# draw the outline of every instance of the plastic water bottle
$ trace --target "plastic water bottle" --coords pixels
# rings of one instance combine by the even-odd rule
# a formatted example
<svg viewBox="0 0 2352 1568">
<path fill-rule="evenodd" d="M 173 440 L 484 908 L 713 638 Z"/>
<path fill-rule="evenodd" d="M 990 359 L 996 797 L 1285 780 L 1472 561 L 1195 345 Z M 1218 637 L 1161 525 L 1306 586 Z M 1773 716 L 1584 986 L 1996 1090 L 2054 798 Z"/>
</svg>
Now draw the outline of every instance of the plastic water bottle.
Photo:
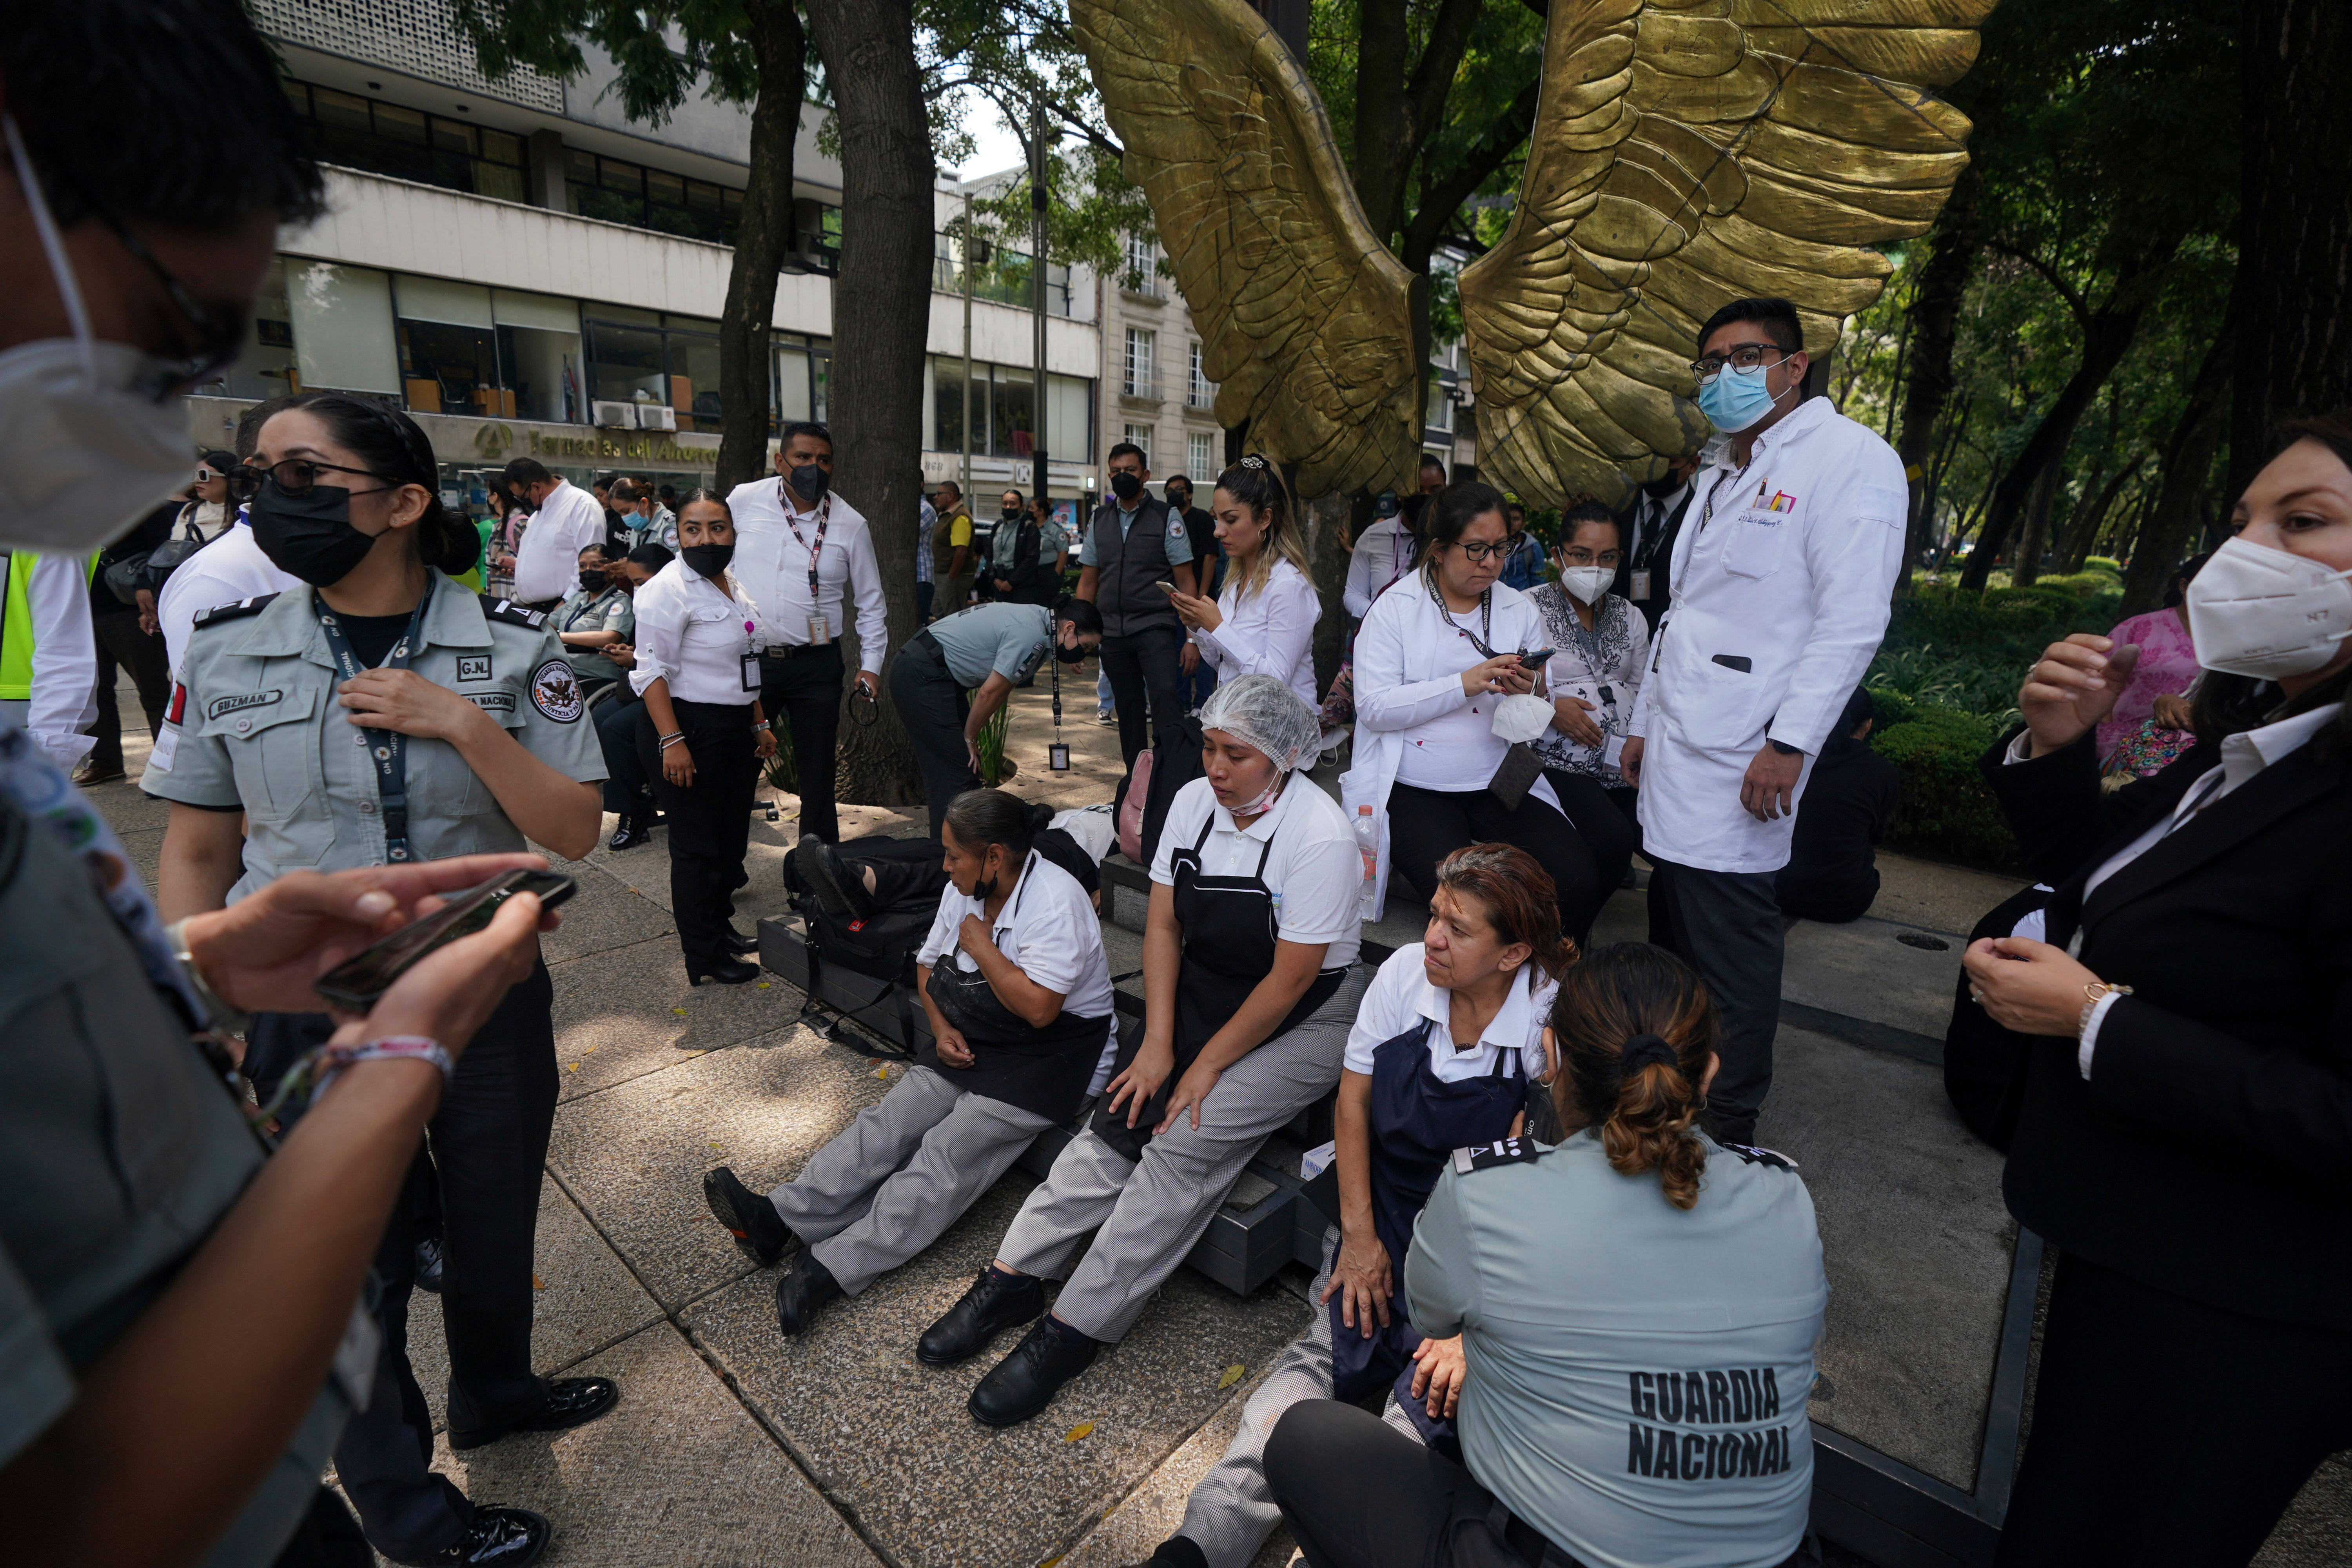
<svg viewBox="0 0 2352 1568">
<path fill-rule="evenodd" d="M 1378 826 L 1371 804 L 1360 804 L 1352 830 L 1362 858 L 1363 879 L 1360 894 L 1360 919 L 1371 920 L 1379 891 L 1378 869 L 1379 844 Z"/>
</svg>

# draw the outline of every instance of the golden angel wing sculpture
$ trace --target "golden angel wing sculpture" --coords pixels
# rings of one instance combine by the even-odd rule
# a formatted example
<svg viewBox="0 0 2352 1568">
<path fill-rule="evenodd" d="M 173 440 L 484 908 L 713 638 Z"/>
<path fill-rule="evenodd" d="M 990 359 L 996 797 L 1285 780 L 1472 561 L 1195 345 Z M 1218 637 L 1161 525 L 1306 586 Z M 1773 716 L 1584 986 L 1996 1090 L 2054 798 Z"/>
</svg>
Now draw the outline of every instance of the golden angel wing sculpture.
<svg viewBox="0 0 2352 1568">
<path fill-rule="evenodd" d="M 1421 412 L 1409 301 L 1414 279 L 1368 227 L 1318 97 L 1284 44 L 1242 0 L 1072 0 L 1071 17 L 1125 153 L 1126 174 L 1148 194 L 1165 252 L 1202 341 L 1203 374 L 1217 384 L 1216 417 L 1229 428 L 1248 421 L 1250 445 L 1280 461 L 1298 464 L 1298 491 L 1308 497 L 1362 486 L 1407 488 L 1419 446 Z"/>
<path fill-rule="evenodd" d="M 1876 300 L 1890 266 L 1871 246 L 1926 231 L 1966 163 L 1967 118 L 1931 92 L 1966 71 L 1992 0 L 1551 0 L 1538 112 L 1518 201 L 1505 239 L 1459 278 L 1484 474 L 1538 506 L 1586 493 L 1613 500 L 1706 436 L 1689 369 L 1697 326 L 1718 306 L 1740 296 L 1778 295 L 1797 304 L 1814 356 L 1826 358 L 1846 317 Z M 1076 29 L 1202 339 L 1222 424 L 1250 420 L 1252 444 L 1300 468 L 1302 493 L 1403 483 L 1420 440 L 1410 277 L 1367 228 L 1317 97 L 1286 47 L 1243 0 L 1071 0 Z"/>
<path fill-rule="evenodd" d="M 1612 501 L 1706 436 L 1690 370 L 1698 326 L 1719 306 L 1742 296 L 1780 295 L 1797 305 L 1814 357 L 1825 358 L 1847 317 L 1876 300 L 1891 265 L 1868 246 L 1927 231 L 1966 162 L 1967 119 L 1927 89 L 1955 80 L 1972 61 L 1990 0 L 1552 0 L 1537 118 L 1517 205 L 1504 240 L 1461 274 L 1459 288 L 1478 409 L 1479 466 L 1488 477 L 1542 506 L 1584 492 Z"/>
</svg>

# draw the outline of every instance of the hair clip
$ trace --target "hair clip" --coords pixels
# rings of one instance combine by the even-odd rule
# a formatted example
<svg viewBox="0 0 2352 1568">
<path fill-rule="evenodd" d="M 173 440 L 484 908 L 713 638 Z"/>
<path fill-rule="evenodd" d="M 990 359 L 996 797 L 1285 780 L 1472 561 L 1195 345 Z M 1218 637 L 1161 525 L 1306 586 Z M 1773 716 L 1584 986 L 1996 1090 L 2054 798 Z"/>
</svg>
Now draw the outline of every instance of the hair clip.
<svg viewBox="0 0 2352 1568">
<path fill-rule="evenodd" d="M 1270 466 L 1266 458 L 1256 453 L 1244 454 L 1238 461 L 1237 467 L 1255 471 L 1266 469 Z"/>
</svg>

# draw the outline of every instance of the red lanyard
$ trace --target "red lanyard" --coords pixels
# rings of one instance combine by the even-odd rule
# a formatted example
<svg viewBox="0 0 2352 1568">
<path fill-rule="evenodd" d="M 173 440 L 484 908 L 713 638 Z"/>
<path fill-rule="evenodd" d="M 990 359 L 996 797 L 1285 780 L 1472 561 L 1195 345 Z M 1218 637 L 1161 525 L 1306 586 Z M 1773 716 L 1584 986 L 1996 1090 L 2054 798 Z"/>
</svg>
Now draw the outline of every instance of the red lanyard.
<svg viewBox="0 0 2352 1568">
<path fill-rule="evenodd" d="M 808 581 L 810 603 L 813 609 L 820 609 L 818 561 L 824 545 L 826 529 L 829 523 L 830 496 L 819 502 L 814 545 L 803 539 L 792 504 L 782 497 L 785 481 L 779 478 L 779 500 L 783 504 L 784 520 L 796 542 L 801 544 L 808 557 Z"/>
</svg>

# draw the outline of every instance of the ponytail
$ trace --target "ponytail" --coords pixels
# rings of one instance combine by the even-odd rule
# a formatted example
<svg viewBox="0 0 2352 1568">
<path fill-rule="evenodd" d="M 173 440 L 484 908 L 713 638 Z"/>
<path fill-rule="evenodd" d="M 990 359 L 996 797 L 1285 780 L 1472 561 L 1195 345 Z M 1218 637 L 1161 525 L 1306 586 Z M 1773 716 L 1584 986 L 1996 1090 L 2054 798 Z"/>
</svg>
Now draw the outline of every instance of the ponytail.
<svg viewBox="0 0 2352 1568">
<path fill-rule="evenodd" d="M 1594 1126 L 1612 1167 L 1625 1176 L 1657 1171 L 1662 1192 L 1673 1207 L 1688 1211 L 1697 1201 L 1706 1152 L 1696 1129 L 1709 1058 L 1717 1048 L 1717 1014 L 1697 977 L 1677 956 L 1647 943 L 1625 942 L 1595 949 L 1561 981 L 1550 1019 L 1562 1060 L 1551 1090 L 1563 1126 Z"/>
</svg>

